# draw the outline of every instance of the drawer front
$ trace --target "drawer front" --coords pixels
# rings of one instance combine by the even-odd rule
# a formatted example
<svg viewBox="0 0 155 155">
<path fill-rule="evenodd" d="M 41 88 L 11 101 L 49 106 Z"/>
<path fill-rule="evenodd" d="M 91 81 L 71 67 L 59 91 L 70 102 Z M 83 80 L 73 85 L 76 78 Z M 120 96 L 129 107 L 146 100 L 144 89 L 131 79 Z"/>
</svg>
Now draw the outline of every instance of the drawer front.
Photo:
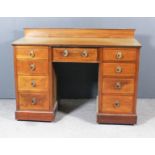
<svg viewBox="0 0 155 155">
<path fill-rule="evenodd" d="M 22 75 L 48 75 L 49 69 L 48 65 L 48 61 L 46 60 L 23 60 L 19 59 L 21 60 L 17 60 L 17 74 Z"/>
<path fill-rule="evenodd" d="M 103 63 L 103 76 L 134 76 L 136 73 L 136 64 L 132 63 Z"/>
<path fill-rule="evenodd" d="M 137 57 L 136 48 L 104 48 L 103 53 L 103 60 L 106 61 L 136 61 Z"/>
<path fill-rule="evenodd" d="M 54 48 L 53 51 L 53 61 L 56 62 L 97 62 L 98 58 L 97 51 L 97 49 L 93 48 L 86 48 L 88 49 L 84 48 Z"/>
<path fill-rule="evenodd" d="M 119 79 L 115 78 L 105 78 L 103 79 L 103 83 L 102 92 L 105 93 L 114 93 L 129 94 L 133 94 L 134 92 L 134 79 L 123 79 L 117 78 Z"/>
<path fill-rule="evenodd" d="M 105 96 L 104 94 L 102 97 L 102 105 L 101 112 L 106 113 L 108 113 L 129 114 L 133 113 L 134 101 L 132 96 L 123 96 L 109 95 L 111 96 L 107 95 Z"/>
<path fill-rule="evenodd" d="M 32 94 L 26 93 L 19 93 L 19 110 L 49 110 L 49 96 L 45 93 L 30 93 Z"/>
<path fill-rule="evenodd" d="M 18 90 L 21 91 L 48 91 L 48 76 L 18 76 Z"/>
<path fill-rule="evenodd" d="M 15 48 L 16 54 L 16 58 L 19 59 L 48 59 L 48 47 L 41 46 L 37 47 L 39 46 L 18 46 Z"/>
</svg>

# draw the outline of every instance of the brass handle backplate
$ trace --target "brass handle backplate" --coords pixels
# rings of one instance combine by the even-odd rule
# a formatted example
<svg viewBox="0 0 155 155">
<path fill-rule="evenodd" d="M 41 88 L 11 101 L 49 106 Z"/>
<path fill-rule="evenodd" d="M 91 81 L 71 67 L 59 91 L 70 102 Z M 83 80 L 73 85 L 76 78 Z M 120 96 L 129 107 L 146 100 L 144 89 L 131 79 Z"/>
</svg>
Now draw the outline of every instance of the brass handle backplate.
<svg viewBox="0 0 155 155">
<path fill-rule="evenodd" d="M 116 54 L 116 59 L 122 59 L 123 57 L 123 56 L 122 52 L 118 51 Z"/>
<path fill-rule="evenodd" d="M 32 80 L 31 82 L 31 86 L 34 87 L 36 87 L 36 83 L 35 80 Z"/>
<path fill-rule="evenodd" d="M 30 57 L 34 58 L 35 57 L 35 53 L 34 50 L 31 50 L 29 53 Z"/>
<path fill-rule="evenodd" d="M 82 57 L 87 57 L 88 55 L 88 54 L 87 50 L 84 50 L 81 54 Z"/>
<path fill-rule="evenodd" d="M 117 73 L 121 73 L 122 71 L 122 67 L 118 66 L 118 68 L 117 66 L 115 70 L 116 72 Z"/>
<path fill-rule="evenodd" d="M 67 49 L 65 49 L 63 53 L 63 56 L 66 57 L 70 54 L 69 53 Z"/>
<path fill-rule="evenodd" d="M 35 71 L 36 67 L 36 65 L 34 64 L 30 64 L 30 67 L 31 71 Z"/>
<path fill-rule="evenodd" d="M 37 100 L 34 96 L 31 101 L 32 105 L 35 105 L 37 102 Z"/>
<path fill-rule="evenodd" d="M 120 106 L 120 101 L 118 100 L 114 102 L 114 106 L 115 108 L 119 108 Z"/>
<path fill-rule="evenodd" d="M 121 89 L 122 85 L 121 87 L 121 82 L 116 82 L 115 85 L 116 90 L 117 89 Z"/>
</svg>

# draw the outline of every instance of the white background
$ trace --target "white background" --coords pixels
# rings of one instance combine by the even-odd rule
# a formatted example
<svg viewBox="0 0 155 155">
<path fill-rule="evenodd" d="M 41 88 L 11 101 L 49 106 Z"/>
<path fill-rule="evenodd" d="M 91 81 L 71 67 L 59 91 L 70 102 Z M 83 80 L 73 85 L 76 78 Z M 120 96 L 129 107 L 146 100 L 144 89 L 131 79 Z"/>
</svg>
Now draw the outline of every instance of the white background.
<svg viewBox="0 0 155 155">
<path fill-rule="evenodd" d="M 154 1 L 149 0 L 145 1 L 141 0 L 132 0 L 128 1 L 124 0 L 87 0 L 42 0 L 43 1 L 36 0 L 32 1 L 32 0 L 6 0 L 0 2 L 0 16 L 5 17 L 67 17 L 151 17 L 155 16 L 155 8 Z M 144 154 L 149 155 L 154 154 L 154 150 L 155 146 L 154 139 L 94 139 L 88 138 L 90 139 L 0 139 L 0 155 L 10 154 L 31 155 L 45 155 L 49 154 L 51 155 L 64 154 L 71 155 L 69 154 L 78 155 L 92 155 L 90 154 L 99 155 L 110 155 L 108 154 L 117 155 L 140 154 Z"/>
</svg>

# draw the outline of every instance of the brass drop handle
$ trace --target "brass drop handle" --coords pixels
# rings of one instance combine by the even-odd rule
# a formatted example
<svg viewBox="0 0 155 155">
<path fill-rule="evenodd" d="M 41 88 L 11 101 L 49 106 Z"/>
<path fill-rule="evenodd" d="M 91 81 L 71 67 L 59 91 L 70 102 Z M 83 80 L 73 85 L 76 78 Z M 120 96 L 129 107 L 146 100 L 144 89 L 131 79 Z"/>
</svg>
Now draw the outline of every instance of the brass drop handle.
<svg viewBox="0 0 155 155">
<path fill-rule="evenodd" d="M 35 57 L 35 53 L 34 50 L 31 50 L 29 53 L 30 57 L 34 58 Z"/>
<path fill-rule="evenodd" d="M 34 87 L 36 87 L 36 83 L 35 80 L 32 80 L 31 82 L 31 86 Z"/>
<path fill-rule="evenodd" d="M 35 105 L 37 102 L 37 100 L 34 96 L 31 101 L 32 105 Z"/>
<path fill-rule="evenodd" d="M 116 82 L 115 85 L 116 90 L 117 89 L 121 89 L 122 85 L 121 87 L 121 82 Z"/>
<path fill-rule="evenodd" d="M 122 71 L 122 67 L 118 66 L 118 68 L 117 66 L 115 70 L 116 72 L 117 73 L 121 73 Z"/>
<path fill-rule="evenodd" d="M 121 107 L 120 106 L 120 101 L 118 100 L 117 99 L 114 103 L 114 107 L 117 108 Z"/>
<path fill-rule="evenodd" d="M 123 57 L 123 56 L 122 52 L 118 51 L 116 54 L 116 59 L 122 59 Z"/>
<path fill-rule="evenodd" d="M 31 71 L 35 71 L 36 67 L 36 65 L 34 64 L 30 64 L 30 67 Z"/>
<path fill-rule="evenodd" d="M 63 53 L 63 56 L 66 57 L 70 54 L 69 53 L 67 49 L 65 49 Z"/>
<path fill-rule="evenodd" d="M 82 57 L 87 57 L 88 55 L 88 54 L 87 50 L 84 50 L 81 54 Z"/>
</svg>

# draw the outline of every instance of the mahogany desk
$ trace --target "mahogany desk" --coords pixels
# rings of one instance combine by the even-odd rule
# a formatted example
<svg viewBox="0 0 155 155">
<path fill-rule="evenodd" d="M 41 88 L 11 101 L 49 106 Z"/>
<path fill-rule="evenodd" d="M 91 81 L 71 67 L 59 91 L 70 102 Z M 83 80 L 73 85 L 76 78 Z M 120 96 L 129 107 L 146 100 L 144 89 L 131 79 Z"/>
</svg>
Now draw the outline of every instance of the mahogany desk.
<svg viewBox="0 0 155 155">
<path fill-rule="evenodd" d="M 25 37 L 18 40 L 13 43 L 14 49 L 14 65 L 15 71 L 16 93 L 16 119 L 19 120 L 48 121 L 53 121 L 55 117 L 57 107 L 56 82 L 56 77 L 53 63 L 60 62 L 93 63 L 99 63 L 98 78 L 98 96 L 97 123 L 104 123 L 129 124 L 135 124 L 137 120 L 136 109 L 137 88 L 138 78 L 138 70 L 139 62 L 140 44 L 134 37 L 135 30 L 131 29 L 24 29 Z"/>
</svg>

